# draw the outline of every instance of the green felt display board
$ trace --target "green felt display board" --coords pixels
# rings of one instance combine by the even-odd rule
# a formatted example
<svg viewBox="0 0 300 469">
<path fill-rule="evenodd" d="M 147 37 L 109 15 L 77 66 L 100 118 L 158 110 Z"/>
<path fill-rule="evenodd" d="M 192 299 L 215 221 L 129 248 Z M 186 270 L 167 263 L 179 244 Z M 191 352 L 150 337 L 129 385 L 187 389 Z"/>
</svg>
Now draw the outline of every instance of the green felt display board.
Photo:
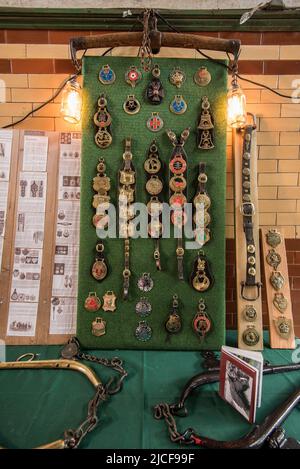
<svg viewBox="0 0 300 469">
<path fill-rule="evenodd" d="M 162 105 L 154 106 L 145 100 L 145 92 L 152 73 L 143 72 L 143 79 L 134 90 L 125 82 L 124 75 L 130 65 L 141 66 L 138 58 L 101 57 L 85 57 L 83 63 L 84 91 L 81 178 L 81 205 L 77 335 L 84 347 L 97 348 L 158 349 L 196 350 L 202 348 L 217 349 L 224 343 L 225 327 L 225 201 L 226 179 L 226 100 L 227 74 L 224 67 L 204 60 L 178 59 L 157 59 L 161 72 L 161 78 L 165 91 L 165 97 Z M 210 261 L 215 279 L 214 287 L 201 295 L 190 286 L 189 279 L 197 250 L 186 250 L 184 258 L 184 269 L 185 281 L 177 280 L 177 260 L 175 254 L 177 239 L 162 239 L 160 244 L 162 271 L 157 273 L 153 257 L 154 242 L 150 239 L 135 239 L 130 241 L 131 249 L 130 261 L 131 267 L 130 293 L 127 302 L 122 299 L 124 251 L 124 239 L 108 239 L 104 241 L 106 258 L 109 265 L 109 275 L 101 283 L 94 280 L 90 273 L 94 258 L 97 235 L 91 221 L 95 211 L 92 206 L 93 191 L 92 182 L 99 157 L 104 157 L 107 166 L 106 173 L 111 179 L 110 201 L 116 205 L 118 190 L 118 171 L 121 165 L 125 137 L 132 137 L 133 163 L 137 172 L 136 202 L 148 202 L 148 196 L 145 190 L 146 176 L 142 167 L 151 141 L 156 138 L 164 168 L 165 189 L 163 193 L 164 202 L 168 202 L 168 163 L 173 149 L 164 130 L 171 128 L 178 135 L 187 126 L 191 126 L 191 134 L 185 146 L 188 159 L 188 201 L 192 199 L 196 190 L 199 161 L 205 161 L 208 178 L 207 189 L 212 201 L 210 212 L 212 220 L 210 227 L 213 239 L 204 246 L 204 250 Z M 107 98 L 109 111 L 112 117 L 112 130 L 113 142 L 110 147 L 104 150 L 99 149 L 93 141 L 96 130 L 93 120 L 99 95 L 104 92 Z M 214 119 L 214 138 L 215 148 L 211 150 L 198 150 L 196 143 L 196 131 L 201 109 L 201 98 L 208 95 Z M 140 319 L 135 312 L 135 305 L 141 296 L 146 296 L 152 304 L 152 314 L 146 319 L 153 332 L 151 340 L 142 343 L 136 339 L 134 333 Z M 83 306 L 88 293 L 94 291 L 101 297 L 107 290 L 113 290 L 117 296 L 117 311 L 112 313 L 101 310 L 96 313 L 87 312 Z M 212 323 L 212 328 L 202 345 L 192 328 L 192 320 L 197 310 L 198 301 L 201 297 L 205 300 Z M 164 324 L 169 313 L 172 297 L 176 293 L 179 297 L 183 327 L 181 332 L 167 340 Z M 123 104 L 128 95 L 134 93 L 141 104 L 141 111 L 132 117 L 123 112 Z M 210 72 L 212 79 L 209 85 L 201 88 L 193 82 L 193 76 L 197 69 L 204 64 Z M 169 104 L 177 93 L 181 93 L 189 106 L 184 115 L 171 114 Z M 175 66 L 180 66 L 186 75 L 186 81 L 179 90 L 169 83 L 168 75 Z M 102 85 L 98 79 L 99 69 L 108 63 L 117 75 L 113 85 Z M 145 125 L 152 111 L 158 111 L 164 122 L 164 128 L 156 133 L 149 131 Z M 142 272 L 149 272 L 154 280 L 154 288 L 146 295 L 137 288 L 137 281 Z M 96 315 L 106 319 L 106 335 L 96 338 L 91 332 L 91 324 Z"/>
</svg>

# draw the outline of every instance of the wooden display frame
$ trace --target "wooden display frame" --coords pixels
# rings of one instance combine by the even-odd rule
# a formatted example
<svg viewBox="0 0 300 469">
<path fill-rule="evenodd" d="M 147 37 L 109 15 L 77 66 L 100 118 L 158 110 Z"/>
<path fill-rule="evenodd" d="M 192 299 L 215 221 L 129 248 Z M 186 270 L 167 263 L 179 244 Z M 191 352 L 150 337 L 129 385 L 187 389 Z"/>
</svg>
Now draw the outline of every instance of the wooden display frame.
<svg viewBox="0 0 300 469">
<path fill-rule="evenodd" d="M 258 298 L 254 301 L 249 302 L 242 298 L 241 293 L 241 282 L 245 280 L 246 252 L 245 234 L 243 228 L 243 217 L 241 212 L 242 196 L 241 192 L 242 184 L 242 166 L 243 144 L 243 130 L 233 129 L 233 150 L 234 172 L 234 182 L 235 198 L 234 196 L 235 226 L 236 276 L 237 306 L 238 332 L 238 347 L 243 349 L 254 350 L 263 350 L 263 344 L 262 306 L 261 291 Z M 256 278 L 258 281 L 261 277 L 260 261 L 259 230 L 258 197 L 257 192 L 257 161 L 256 132 L 254 131 L 252 136 L 251 155 L 251 199 L 256 209 L 253 219 L 253 231 L 256 250 Z M 247 346 L 244 342 L 242 337 L 245 330 L 249 325 L 253 325 L 260 336 L 259 342 L 254 346 Z M 257 313 L 256 321 L 250 322 L 244 319 L 244 310 L 249 305 L 253 306 Z"/>
<path fill-rule="evenodd" d="M 291 298 L 289 280 L 287 258 L 284 238 L 281 233 L 281 243 L 277 246 L 275 250 L 281 257 L 281 262 L 277 270 L 281 272 L 285 280 L 283 287 L 278 291 L 283 294 L 288 303 L 287 309 L 282 315 L 273 304 L 274 293 L 276 293 L 269 280 L 274 268 L 267 263 L 266 259 L 269 249 L 273 249 L 267 244 L 266 235 L 269 230 L 265 228 L 261 230 L 261 239 L 263 262 L 264 267 L 265 285 L 267 298 L 269 321 L 270 343 L 271 348 L 282 349 L 294 349 L 296 345 L 295 342 L 295 337 L 293 323 L 293 319 Z M 282 338 L 278 333 L 274 323 L 274 319 L 278 318 L 280 315 L 291 321 L 291 336 L 287 339 Z"/>
<path fill-rule="evenodd" d="M 0 279 L 0 339 L 4 340 L 7 345 L 64 344 L 70 336 L 61 334 L 49 334 L 50 317 L 55 246 L 56 222 L 58 183 L 60 132 L 34 132 L 13 130 L 13 134 L 11 160 L 5 231 Z M 14 255 L 17 212 L 18 208 L 19 186 L 20 173 L 23 162 L 24 138 L 25 133 L 35 135 L 48 136 L 47 177 L 47 189 L 45 213 L 44 240 L 38 308 L 35 336 L 8 336 L 7 331 L 13 264 L 14 266 Z"/>
</svg>

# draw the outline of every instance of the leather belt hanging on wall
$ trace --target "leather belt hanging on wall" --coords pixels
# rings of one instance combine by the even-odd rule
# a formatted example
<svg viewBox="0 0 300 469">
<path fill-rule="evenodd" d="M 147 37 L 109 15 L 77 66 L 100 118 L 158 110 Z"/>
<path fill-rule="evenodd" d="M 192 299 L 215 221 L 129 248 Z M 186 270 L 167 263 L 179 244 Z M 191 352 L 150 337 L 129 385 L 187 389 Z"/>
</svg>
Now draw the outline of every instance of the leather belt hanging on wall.
<svg viewBox="0 0 300 469">
<path fill-rule="evenodd" d="M 233 146 L 235 173 L 235 232 L 236 254 L 236 280 L 238 324 L 238 346 L 245 349 L 258 350 L 263 349 L 262 310 L 261 291 L 260 272 L 258 207 L 257 186 L 257 167 L 255 122 L 248 125 L 242 130 L 234 130 L 234 142 Z"/>
<path fill-rule="evenodd" d="M 259 298 L 261 286 L 261 282 L 256 280 L 256 248 L 253 233 L 253 218 L 255 214 L 255 205 L 252 201 L 251 196 L 251 152 L 252 134 L 255 127 L 250 125 L 245 128 L 244 135 L 242 162 L 242 196 L 241 211 L 243 218 L 243 227 L 246 243 L 246 266 L 245 279 L 241 283 L 241 295 L 244 300 L 249 301 L 254 301 Z"/>
</svg>

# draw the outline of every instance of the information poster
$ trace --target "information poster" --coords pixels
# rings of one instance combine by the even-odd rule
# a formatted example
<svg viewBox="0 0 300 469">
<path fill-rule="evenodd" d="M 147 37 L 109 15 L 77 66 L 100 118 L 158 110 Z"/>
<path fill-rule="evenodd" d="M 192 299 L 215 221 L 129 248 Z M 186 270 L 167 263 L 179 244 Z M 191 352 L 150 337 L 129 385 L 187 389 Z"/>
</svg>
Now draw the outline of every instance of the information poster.
<svg viewBox="0 0 300 469">
<path fill-rule="evenodd" d="M 47 171 L 48 138 L 43 132 L 33 133 L 25 132 L 24 138 L 23 169 L 19 174 L 18 201 L 14 253 L 14 261 L 11 285 L 7 336 L 35 336 L 38 307 L 41 276 L 44 236 L 45 214 L 47 187 Z"/>
<path fill-rule="evenodd" d="M 79 246 L 79 225 L 80 203 L 80 164 L 81 134 L 77 133 L 62 133 L 60 140 L 60 153 L 58 187 L 58 203 L 56 223 L 56 238 L 52 292 L 50 320 L 50 334 L 74 334 L 76 330 L 77 301 L 78 268 Z"/>
</svg>

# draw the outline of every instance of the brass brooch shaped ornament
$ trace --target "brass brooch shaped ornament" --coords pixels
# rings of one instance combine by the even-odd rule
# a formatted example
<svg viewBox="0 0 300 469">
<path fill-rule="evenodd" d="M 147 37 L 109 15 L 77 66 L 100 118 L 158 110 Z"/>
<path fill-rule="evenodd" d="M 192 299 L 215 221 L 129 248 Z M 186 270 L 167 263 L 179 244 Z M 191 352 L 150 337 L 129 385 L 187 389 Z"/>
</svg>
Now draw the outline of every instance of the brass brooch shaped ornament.
<svg viewBox="0 0 300 469">
<path fill-rule="evenodd" d="M 194 289 L 199 292 L 204 292 L 211 288 L 214 282 L 214 277 L 213 277 L 209 261 L 208 260 L 203 251 L 200 251 L 197 257 L 194 262 L 193 270 L 191 276 L 191 284 Z"/>
<path fill-rule="evenodd" d="M 200 299 L 198 305 L 198 311 L 194 317 L 192 322 L 192 326 L 194 331 L 200 339 L 200 340 L 204 340 L 207 334 L 210 332 L 211 328 L 211 321 L 206 311 L 206 307 L 205 303 L 203 299 Z"/>
<path fill-rule="evenodd" d="M 126 83 L 130 85 L 133 88 L 140 82 L 142 78 L 142 74 L 139 69 L 135 66 L 130 66 L 128 70 L 126 71 L 125 75 L 125 79 Z"/>
<path fill-rule="evenodd" d="M 207 96 L 202 97 L 202 102 L 201 106 L 202 108 L 199 123 L 197 127 L 197 144 L 199 149 L 204 150 L 214 149 L 214 136 L 213 132 L 214 126 L 213 119 L 212 115 L 210 111 L 210 103 Z"/>
<path fill-rule="evenodd" d="M 162 83 L 159 77 L 160 77 L 160 69 L 158 65 L 154 65 L 152 69 L 152 78 L 150 82 L 147 87 L 146 96 L 148 100 L 151 104 L 158 105 L 163 101 L 164 95 L 164 91 Z"/>
<path fill-rule="evenodd" d="M 195 72 L 194 77 L 194 81 L 198 86 L 202 87 L 206 86 L 210 83 L 211 79 L 211 75 L 207 69 L 207 68 L 202 66 Z"/>
<path fill-rule="evenodd" d="M 242 336 L 243 342 L 248 346 L 255 346 L 259 341 L 259 334 L 254 326 L 250 325 L 252 326 L 247 326 L 247 327 Z"/>
<path fill-rule="evenodd" d="M 266 238 L 267 244 L 271 246 L 272 248 L 276 248 L 282 241 L 281 234 L 275 229 L 270 229 L 266 234 Z"/>
<path fill-rule="evenodd" d="M 273 287 L 276 291 L 278 291 L 283 287 L 285 280 L 282 274 L 278 271 L 273 271 L 270 278 L 270 282 Z"/>
<path fill-rule="evenodd" d="M 244 319 L 249 322 L 251 322 L 255 321 L 257 317 L 257 313 L 255 308 L 251 305 L 247 305 L 244 310 L 243 313 Z"/>
<path fill-rule="evenodd" d="M 113 291 L 107 291 L 103 296 L 103 304 L 102 309 L 105 311 L 114 312 L 116 309 L 116 300 L 117 298 Z"/>
<path fill-rule="evenodd" d="M 116 77 L 114 72 L 109 65 L 103 65 L 99 73 L 99 75 L 98 77 L 100 82 L 105 85 L 110 85 L 114 83 L 116 78 Z"/>
<path fill-rule="evenodd" d="M 179 333 L 182 327 L 181 316 L 180 318 L 179 310 L 178 312 L 179 306 L 178 295 L 174 294 L 173 297 L 172 307 L 169 315 L 165 323 L 165 328 L 169 335 L 170 334 L 175 334 Z"/>
<path fill-rule="evenodd" d="M 102 149 L 105 149 L 111 145 L 112 141 L 112 137 L 111 133 L 110 128 L 112 121 L 111 116 L 107 109 L 107 101 L 103 92 L 98 99 L 98 109 L 94 116 L 94 124 L 99 128 L 95 136 L 95 141 L 96 145 Z"/>
<path fill-rule="evenodd" d="M 274 306 L 278 309 L 279 312 L 283 314 L 286 310 L 288 306 L 288 302 L 286 298 L 284 297 L 283 293 L 275 293 L 274 295 L 273 302 Z"/>
<path fill-rule="evenodd" d="M 276 330 L 280 337 L 287 340 L 290 336 L 292 331 L 292 321 L 284 316 L 282 315 L 275 319 L 274 320 Z"/>
<path fill-rule="evenodd" d="M 95 280 L 100 281 L 104 280 L 106 277 L 108 273 L 108 268 L 105 260 L 104 253 L 104 246 L 102 242 L 98 242 L 96 246 L 96 253 L 95 260 L 92 267 L 91 272 L 92 275 Z"/>
<path fill-rule="evenodd" d="M 137 98 L 133 95 L 128 95 L 123 105 L 123 108 L 124 112 L 130 115 L 134 115 L 138 113 L 140 110 L 141 106 Z"/>
<path fill-rule="evenodd" d="M 92 334 L 97 337 L 100 337 L 106 334 L 106 321 L 104 321 L 102 317 L 96 317 L 94 321 L 92 323 Z"/>
<path fill-rule="evenodd" d="M 276 268 L 280 265 L 281 261 L 281 257 L 274 249 L 270 249 L 267 254 L 266 259 L 267 263 L 276 270 L 278 269 Z"/>
<path fill-rule="evenodd" d="M 89 292 L 89 294 L 84 303 L 84 306 L 87 311 L 94 312 L 98 311 L 101 307 L 101 301 L 97 295 L 96 292 Z"/>
<path fill-rule="evenodd" d="M 182 86 L 186 79 L 186 77 L 184 73 L 180 68 L 181 67 L 175 67 L 171 73 L 170 72 L 169 79 L 170 83 L 178 88 L 179 88 Z"/>
</svg>

